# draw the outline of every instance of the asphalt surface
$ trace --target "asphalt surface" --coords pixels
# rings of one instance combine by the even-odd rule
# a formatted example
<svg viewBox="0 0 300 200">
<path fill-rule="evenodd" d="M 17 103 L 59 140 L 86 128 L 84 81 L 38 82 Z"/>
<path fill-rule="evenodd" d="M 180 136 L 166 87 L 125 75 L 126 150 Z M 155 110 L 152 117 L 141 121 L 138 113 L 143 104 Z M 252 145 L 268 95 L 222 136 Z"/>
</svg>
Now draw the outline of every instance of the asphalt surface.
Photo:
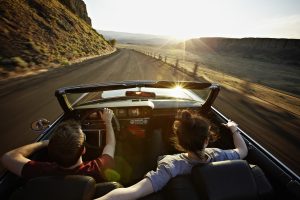
<svg viewBox="0 0 300 200">
<path fill-rule="evenodd" d="M 174 75 L 172 68 L 166 64 L 144 55 L 130 50 L 123 49 L 109 56 L 90 60 L 70 66 L 53 70 L 34 76 L 2 82 L 0 82 L 0 145 L 0 154 L 17 147 L 34 141 L 38 135 L 30 129 L 30 123 L 38 119 L 43 118 L 53 121 L 61 115 L 62 111 L 54 95 L 55 90 L 61 87 L 82 84 L 94 83 L 112 81 L 135 80 L 192 80 L 192 78 L 179 72 Z M 300 123 L 300 117 L 287 112 L 271 105 L 263 103 L 259 103 L 240 94 L 228 90 L 222 89 L 216 102 L 215 107 L 228 117 L 233 120 L 239 123 L 240 127 L 267 149 L 285 163 L 299 175 L 300 173 L 300 135 L 299 131 Z"/>
</svg>

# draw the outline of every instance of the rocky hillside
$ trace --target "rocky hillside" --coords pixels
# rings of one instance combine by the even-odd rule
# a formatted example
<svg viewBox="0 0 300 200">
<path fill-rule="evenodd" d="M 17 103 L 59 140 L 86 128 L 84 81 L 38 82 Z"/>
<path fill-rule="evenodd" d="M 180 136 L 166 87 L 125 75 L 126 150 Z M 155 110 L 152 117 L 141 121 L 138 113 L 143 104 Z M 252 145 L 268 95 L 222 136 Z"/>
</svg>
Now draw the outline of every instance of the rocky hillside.
<svg viewBox="0 0 300 200">
<path fill-rule="evenodd" d="M 18 73 L 22 73 L 42 68 L 55 67 L 67 64 L 76 59 L 96 55 L 106 54 L 114 50 L 103 37 L 102 35 L 98 33 L 90 26 L 91 21 L 87 14 L 86 7 L 82 0 L 1 0 L 0 7 L 0 74 L 0 78 L 8 77 Z"/>
<path fill-rule="evenodd" d="M 91 25 L 91 20 L 88 16 L 85 3 L 81 0 L 58 0 L 63 4 L 71 11 L 82 19 L 87 23 L 90 25 Z"/>
<path fill-rule="evenodd" d="M 256 59 L 264 61 L 296 65 L 300 65 L 300 39 L 283 39 L 261 38 L 244 38 L 240 39 L 228 38 L 200 38 L 198 39 L 192 39 L 185 42 L 185 44 L 180 44 L 176 47 L 184 48 L 188 51 L 195 53 L 217 53 L 221 54 L 238 56 L 243 57 Z"/>
</svg>

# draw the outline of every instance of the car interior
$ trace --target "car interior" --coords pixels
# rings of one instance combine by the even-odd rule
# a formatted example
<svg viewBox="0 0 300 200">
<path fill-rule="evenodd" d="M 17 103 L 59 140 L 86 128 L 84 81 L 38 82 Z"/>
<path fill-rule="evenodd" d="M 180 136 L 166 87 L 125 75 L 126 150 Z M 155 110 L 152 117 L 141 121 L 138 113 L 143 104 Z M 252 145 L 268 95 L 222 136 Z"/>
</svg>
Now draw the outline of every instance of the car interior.
<svg viewBox="0 0 300 200">
<path fill-rule="evenodd" d="M 111 108 L 115 114 L 113 125 L 116 138 L 115 169 L 117 180 L 104 183 L 96 183 L 91 177 L 69 176 L 61 178 L 53 177 L 42 177 L 28 181 L 19 178 L 18 189 L 10 188 L 14 191 L 11 199 L 20 199 L 24 195 L 31 199 L 40 199 L 43 195 L 43 199 L 91 199 L 101 196 L 115 188 L 129 186 L 141 180 L 148 171 L 156 169 L 158 157 L 162 155 L 180 153 L 173 147 L 171 139 L 173 137 L 172 126 L 178 109 L 172 108 L 153 108 L 145 106 Z M 173 178 L 161 191 L 147 196 L 141 199 L 258 199 L 278 199 L 287 198 L 288 190 L 291 178 L 278 167 L 272 163 L 273 161 L 261 153 L 248 139 L 244 137 L 249 150 L 248 155 L 245 160 L 233 161 L 225 161 L 194 166 L 191 175 L 184 175 Z M 74 119 L 80 121 L 83 131 L 86 135 L 86 153 L 83 157 L 84 161 L 91 160 L 101 155 L 102 150 L 105 145 L 105 127 L 100 114 L 102 108 L 95 109 L 76 109 L 57 121 L 54 125 L 69 119 Z M 195 107 L 183 107 L 180 109 L 189 109 L 201 114 L 211 121 L 214 134 L 211 137 L 209 146 L 224 149 L 230 149 L 234 147 L 230 131 L 223 125 L 226 121 L 212 109 L 204 114 Z M 46 150 L 42 150 L 31 157 L 34 159 L 44 161 L 49 161 Z M 46 139 L 51 137 L 51 133 L 45 135 Z M 44 195 L 49 193 L 49 188 L 51 188 L 49 195 Z"/>
</svg>

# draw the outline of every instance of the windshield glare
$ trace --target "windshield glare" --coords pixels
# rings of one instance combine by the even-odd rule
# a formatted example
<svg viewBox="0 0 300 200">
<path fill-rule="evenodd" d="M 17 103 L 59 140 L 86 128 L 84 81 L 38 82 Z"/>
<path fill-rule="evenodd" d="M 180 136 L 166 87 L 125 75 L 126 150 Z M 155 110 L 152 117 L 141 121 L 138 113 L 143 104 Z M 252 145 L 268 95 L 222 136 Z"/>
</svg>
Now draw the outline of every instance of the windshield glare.
<svg viewBox="0 0 300 200">
<path fill-rule="evenodd" d="M 125 95 L 126 91 L 138 91 L 151 92 L 155 92 L 156 96 L 156 98 L 163 97 L 181 98 L 186 99 L 191 99 L 191 97 L 184 92 L 184 89 L 175 89 L 177 90 L 166 88 L 155 88 L 155 90 L 152 88 L 147 88 L 144 87 L 140 88 L 135 88 L 125 89 L 110 91 L 103 91 L 102 96 L 103 99 L 110 98 L 123 97 L 127 96 Z"/>
<path fill-rule="evenodd" d="M 123 100 L 124 98 L 129 99 L 137 99 L 140 97 L 134 96 L 135 97 L 126 96 L 126 91 L 137 91 L 150 92 L 155 93 L 155 100 L 164 99 L 181 99 L 195 101 L 199 101 L 203 104 L 207 98 L 209 94 L 210 88 L 198 90 L 192 89 L 194 90 L 190 90 L 179 88 L 148 88 L 142 87 L 140 88 L 119 89 L 115 90 L 101 91 L 85 93 L 75 93 L 66 94 L 67 99 L 72 106 L 72 107 L 76 107 L 87 103 L 100 102 L 103 100 L 107 100 L 111 99 L 118 100 L 118 99 Z M 144 96 L 139 98 L 145 98 Z"/>
</svg>

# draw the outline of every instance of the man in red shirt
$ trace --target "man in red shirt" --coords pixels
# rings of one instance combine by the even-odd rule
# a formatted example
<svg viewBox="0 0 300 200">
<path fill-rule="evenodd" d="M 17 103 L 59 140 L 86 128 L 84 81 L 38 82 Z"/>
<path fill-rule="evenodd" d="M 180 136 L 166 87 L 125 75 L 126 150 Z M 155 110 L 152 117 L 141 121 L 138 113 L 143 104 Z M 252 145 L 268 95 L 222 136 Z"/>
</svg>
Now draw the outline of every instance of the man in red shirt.
<svg viewBox="0 0 300 200">
<path fill-rule="evenodd" d="M 20 147 L 4 154 L 1 159 L 2 163 L 7 169 L 16 174 L 25 178 L 32 178 L 40 176 L 63 175 L 87 175 L 93 177 L 98 183 L 107 180 L 106 174 L 106 170 L 113 167 L 114 160 L 115 144 L 116 144 L 114 132 L 111 122 L 113 115 L 113 111 L 109 109 L 105 108 L 101 116 L 106 125 L 106 143 L 101 156 L 94 160 L 86 162 L 82 162 L 82 156 L 85 152 L 84 142 L 85 140 L 85 134 L 82 132 L 80 124 L 74 121 L 67 121 L 60 124 L 56 129 L 50 140 L 41 141 Z M 28 158 L 32 153 L 48 146 L 48 155 L 56 162 L 43 162 L 31 160 Z"/>
</svg>

